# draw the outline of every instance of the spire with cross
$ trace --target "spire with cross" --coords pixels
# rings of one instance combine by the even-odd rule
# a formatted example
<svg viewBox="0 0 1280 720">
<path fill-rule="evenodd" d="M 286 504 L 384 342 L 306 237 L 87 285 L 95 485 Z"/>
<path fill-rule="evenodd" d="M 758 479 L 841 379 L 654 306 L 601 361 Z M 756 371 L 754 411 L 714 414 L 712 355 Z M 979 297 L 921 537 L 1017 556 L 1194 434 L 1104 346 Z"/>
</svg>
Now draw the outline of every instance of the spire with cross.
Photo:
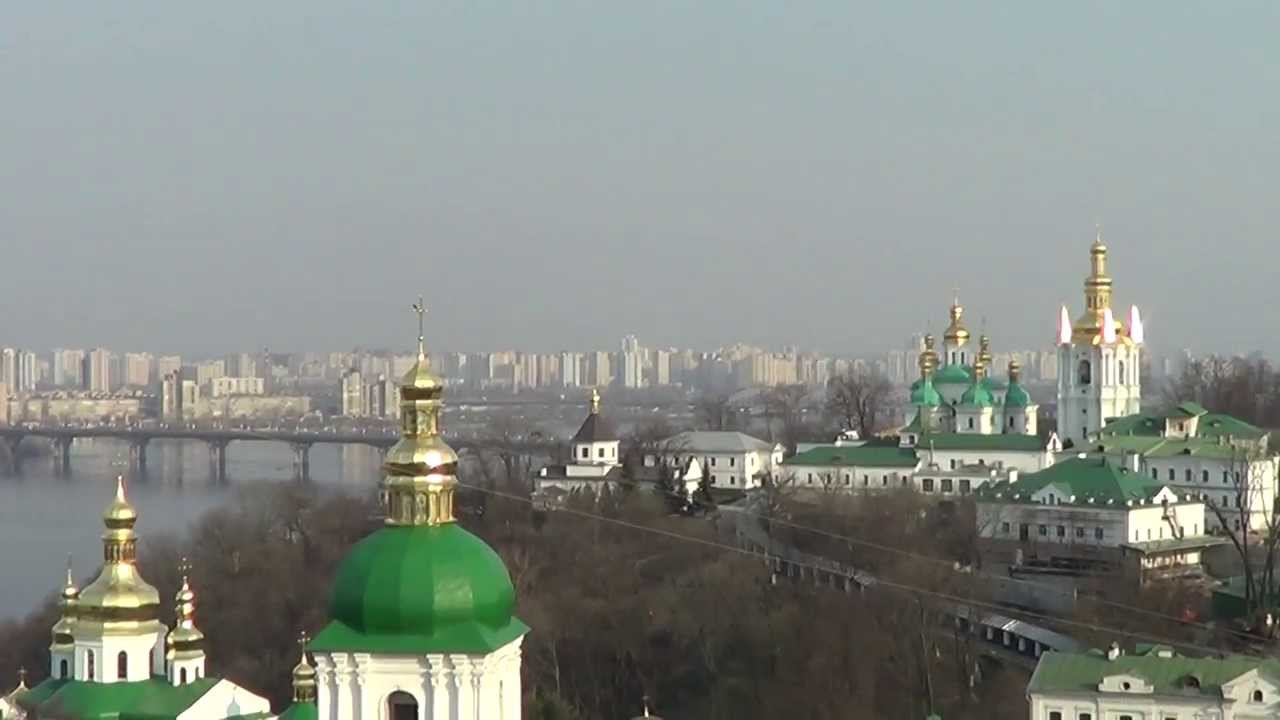
<svg viewBox="0 0 1280 720">
<path fill-rule="evenodd" d="M 417 302 L 411 306 L 418 316 L 418 324 L 419 328 L 418 341 L 418 351 L 420 357 L 425 356 L 425 315 L 428 311 L 425 305 L 423 297 L 420 295 Z"/>
</svg>

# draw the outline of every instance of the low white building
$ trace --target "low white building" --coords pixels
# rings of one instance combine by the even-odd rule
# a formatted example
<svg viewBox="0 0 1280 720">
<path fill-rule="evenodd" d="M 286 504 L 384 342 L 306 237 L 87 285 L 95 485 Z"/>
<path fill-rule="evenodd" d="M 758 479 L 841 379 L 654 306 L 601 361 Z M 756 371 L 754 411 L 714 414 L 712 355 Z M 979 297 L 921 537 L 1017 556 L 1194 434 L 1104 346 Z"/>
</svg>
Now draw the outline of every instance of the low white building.
<svg viewBox="0 0 1280 720">
<path fill-rule="evenodd" d="M 1193 658 L 1180 656 L 1167 646 L 1143 646 L 1136 654 L 1125 654 L 1114 645 L 1110 650 L 1081 653 L 1043 652 L 1027 688 L 1031 720 L 1255 720 L 1280 717 L 1280 662 L 1254 657 L 1236 656 Z"/>
<path fill-rule="evenodd" d="M 1218 508 L 1233 531 L 1240 531 L 1246 518 L 1252 530 L 1262 530 L 1274 508 L 1280 459 L 1268 445 L 1268 432 L 1225 414 L 1212 413 L 1195 403 L 1185 402 L 1165 413 L 1143 413 L 1113 420 L 1090 438 L 1090 448 L 1122 460 L 1125 464 L 1135 463 L 1138 470 L 1184 494 L 1190 493 L 1202 498 L 1211 508 L 1206 514 L 1211 530 L 1224 526 L 1213 508 Z"/>
<path fill-rule="evenodd" d="M 606 488 L 614 488 L 622 478 L 622 468 L 620 452 L 620 438 L 612 423 L 600 411 L 600 395 L 593 388 L 590 411 L 571 441 L 571 459 L 566 463 L 543 466 L 534 478 L 534 494 L 542 502 L 552 504 L 560 503 L 569 494 L 586 491 L 597 494 Z"/>
<path fill-rule="evenodd" d="M 643 459 L 646 467 L 657 467 L 665 462 L 671 468 L 683 468 L 690 457 L 697 458 L 712 487 L 726 489 L 748 489 L 760 487 L 765 477 L 771 476 L 783 462 L 783 445 L 770 443 L 739 432 L 725 431 L 685 431 L 661 442 L 661 453 L 648 455 Z"/>
<path fill-rule="evenodd" d="M 1096 564 L 1128 562 L 1142 573 L 1198 568 L 1203 550 L 1223 541 L 1206 535 L 1204 505 L 1196 495 L 1180 495 L 1175 490 L 1127 467 L 1112 465 L 1105 457 L 1083 455 L 1058 462 L 1048 470 L 1022 475 L 1013 472 L 1009 479 L 988 485 L 977 493 L 976 529 L 979 537 L 996 544 L 988 547 L 1011 549 L 1022 559 L 1049 567 L 1087 569 Z"/>
</svg>

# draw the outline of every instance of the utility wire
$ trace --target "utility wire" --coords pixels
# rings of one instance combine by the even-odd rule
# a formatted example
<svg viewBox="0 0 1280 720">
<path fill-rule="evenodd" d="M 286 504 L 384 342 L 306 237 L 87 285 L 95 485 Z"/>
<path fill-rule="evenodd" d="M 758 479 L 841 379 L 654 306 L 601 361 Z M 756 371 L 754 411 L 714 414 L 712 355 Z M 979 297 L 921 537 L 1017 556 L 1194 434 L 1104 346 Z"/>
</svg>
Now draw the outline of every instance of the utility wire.
<svg viewBox="0 0 1280 720">
<path fill-rule="evenodd" d="M 1018 614 L 1062 625 L 1092 630 L 1154 643 L 1195 650 L 1213 655 L 1222 655 L 1224 650 L 1199 644 L 1176 641 L 1147 634 L 1084 622 L 1059 618 L 1019 608 L 1012 608 L 907 584 L 877 578 L 876 585 L 987 609 L 1000 613 Z M 591 519 L 606 523 L 751 557 L 760 558 L 759 553 L 719 542 L 572 508 L 560 507 L 555 512 Z M 533 501 L 529 498 L 476 485 L 459 482 L 459 486 L 493 496 L 526 504 L 533 505 Z M 823 572 L 829 571 L 816 565 L 787 560 L 790 564 Z"/>
</svg>

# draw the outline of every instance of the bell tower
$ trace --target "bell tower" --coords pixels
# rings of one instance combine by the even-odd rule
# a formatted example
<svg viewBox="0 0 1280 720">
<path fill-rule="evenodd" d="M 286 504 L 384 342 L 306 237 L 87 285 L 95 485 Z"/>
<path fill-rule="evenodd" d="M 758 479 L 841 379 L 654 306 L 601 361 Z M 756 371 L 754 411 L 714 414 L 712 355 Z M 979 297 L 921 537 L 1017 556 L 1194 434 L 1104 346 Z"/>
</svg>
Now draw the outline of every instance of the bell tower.
<svg viewBox="0 0 1280 720">
<path fill-rule="evenodd" d="M 1112 419 L 1138 413 L 1140 409 L 1140 348 L 1143 341 L 1143 331 L 1137 307 L 1131 308 L 1129 328 L 1115 318 L 1112 309 L 1112 280 L 1107 271 L 1107 249 L 1100 232 L 1090 248 L 1091 270 L 1084 283 L 1085 309 L 1073 324 L 1066 306 L 1062 307 L 1058 330 L 1058 433 L 1064 443 L 1069 441 L 1078 447 L 1086 443 L 1089 436 Z"/>
</svg>

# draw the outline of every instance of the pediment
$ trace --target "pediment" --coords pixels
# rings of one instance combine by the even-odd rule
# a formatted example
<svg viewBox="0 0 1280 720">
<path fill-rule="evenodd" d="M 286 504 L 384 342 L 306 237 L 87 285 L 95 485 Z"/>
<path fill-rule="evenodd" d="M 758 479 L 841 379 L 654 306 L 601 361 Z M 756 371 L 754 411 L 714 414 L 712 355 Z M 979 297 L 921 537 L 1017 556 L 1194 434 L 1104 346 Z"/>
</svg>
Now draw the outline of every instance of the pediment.
<svg viewBox="0 0 1280 720">
<path fill-rule="evenodd" d="M 1153 694 L 1154 686 L 1150 681 L 1135 673 L 1118 673 L 1104 677 L 1098 686 L 1099 692 L 1107 692 L 1137 694 Z"/>
</svg>

